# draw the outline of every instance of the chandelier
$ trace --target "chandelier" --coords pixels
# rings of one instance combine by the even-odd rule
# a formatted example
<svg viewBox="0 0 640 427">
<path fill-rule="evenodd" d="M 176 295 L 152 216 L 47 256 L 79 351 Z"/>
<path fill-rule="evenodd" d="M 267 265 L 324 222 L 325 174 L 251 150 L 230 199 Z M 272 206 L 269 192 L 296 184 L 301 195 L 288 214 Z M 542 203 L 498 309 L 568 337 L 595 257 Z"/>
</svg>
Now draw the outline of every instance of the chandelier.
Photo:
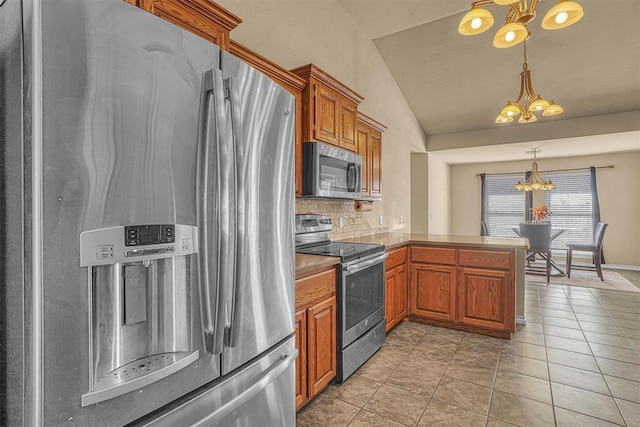
<svg viewBox="0 0 640 427">
<path fill-rule="evenodd" d="M 538 168 L 536 153 L 542 151 L 538 148 L 532 148 L 527 154 L 533 153 L 534 157 L 530 175 L 524 183 L 519 182 L 512 187 L 517 190 L 529 191 L 546 190 L 551 190 L 556 188 L 556 185 L 549 180 L 547 182 L 544 177 L 540 175 Z"/>
<path fill-rule="evenodd" d="M 507 48 L 519 44 L 531 36 L 525 26 L 536 18 L 535 8 L 539 0 L 480 0 L 472 3 L 470 11 L 462 18 L 458 30 L 461 35 L 476 35 L 488 30 L 494 24 L 494 18 L 489 11 L 480 7 L 487 5 L 505 5 L 510 7 L 505 19 L 505 23 L 494 36 L 493 45 L 497 48 Z M 572 25 L 581 19 L 584 13 L 582 7 L 577 2 L 568 0 L 558 0 L 557 4 L 550 9 L 543 17 L 542 28 L 549 30 L 559 29 Z"/>
<path fill-rule="evenodd" d="M 514 117 L 521 114 L 518 123 L 530 123 L 535 122 L 537 118 L 534 112 L 542 112 L 542 116 L 553 116 L 561 114 L 564 112 L 563 108 L 555 103 L 552 99 L 548 101 L 541 96 L 535 93 L 532 86 L 530 71 L 527 66 L 526 40 L 524 46 L 524 55 L 523 70 L 520 74 L 520 92 L 518 98 L 514 101 L 508 101 L 506 106 L 502 109 L 495 122 L 500 124 L 512 122 Z M 522 105 L 519 103 L 523 101 Z"/>
</svg>

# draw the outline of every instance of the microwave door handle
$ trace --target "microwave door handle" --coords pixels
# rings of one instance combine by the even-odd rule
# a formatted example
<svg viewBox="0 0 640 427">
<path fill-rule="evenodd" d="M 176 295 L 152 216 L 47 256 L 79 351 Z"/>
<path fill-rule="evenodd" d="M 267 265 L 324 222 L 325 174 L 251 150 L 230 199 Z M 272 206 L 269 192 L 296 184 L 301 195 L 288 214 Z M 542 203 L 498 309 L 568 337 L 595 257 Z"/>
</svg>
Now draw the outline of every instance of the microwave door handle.
<svg viewBox="0 0 640 427">
<path fill-rule="evenodd" d="M 388 252 L 380 255 L 366 261 L 361 262 L 357 262 L 352 265 L 345 266 L 343 268 L 347 274 L 351 274 L 356 273 L 370 267 L 383 261 L 388 257 Z"/>
<path fill-rule="evenodd" d="M 357 192 L 358 188 L 359 180 L 359 169 L 357 163 L 348 163 L 347 168 L 347 192 Z"/>
<path fill-rule="evenodd" d="M 225 250 L 228 222 L 223 219 L 229 216 L 229 207 L 223 198 L 225 194 L 222 177 L 221 153 L 218 149 L 221 138 L 220 128 L 224 123 L 224 98 L 222 88 L 222 75 L 218 69 L 210 69 L 203 76 L 203 93 L 200 114 L 201 131 L 198 154 L 198 162 L 199 196 L 197 197 L 200 234 L 200 250 L 199 259 L 200 287 L 203 300 L 205 340 L 206 350 L 214 354 L 221 354 L 224 341 L 224 315 L 225 288 L 223 284 L 223 267 L 222 256 Z"/>
<path fill-rule="evenodd" d="M 237 241 L 234 261 L 235 272 L 232 289 L 232 306 L 230 326 L 227 330 L 225 336 L 225 344 L 230 347 L 236 347 L 238 343 L 242 305 L 241 278 L 247 275 L 247 266 L 240 261 L 245 259 L 246 244 L 245 240 L 246 234 L 246 187 L 247 165 L 243 132 L 239 86 L 236 78 L 230 77 L 225 80 L 225 91 L 229 101 L 234 155 L 235 190 L 233 193 L 235 197 L 235 233 Z"/>
</svg>

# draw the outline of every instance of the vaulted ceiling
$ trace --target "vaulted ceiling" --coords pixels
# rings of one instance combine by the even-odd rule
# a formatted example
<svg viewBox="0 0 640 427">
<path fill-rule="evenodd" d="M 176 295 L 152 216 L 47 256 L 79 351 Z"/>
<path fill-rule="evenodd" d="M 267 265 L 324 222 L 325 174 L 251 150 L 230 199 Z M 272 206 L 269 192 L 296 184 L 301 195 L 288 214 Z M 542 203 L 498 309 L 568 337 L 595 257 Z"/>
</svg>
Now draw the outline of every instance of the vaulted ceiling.
<svg viewBox="0 0 640 427">
<path fill-rule="evenodd" d="M 513 135 L 515 129 L 499 131 L 500 126 L 513 127 L 528 127 L 524 133 L 534 134 L 537 130 L 549 129 L 545 122 L 558 122 L 640 111 L 640 0 L 578 0 L 585 12 L 584 18 L 574 25 L 560 30 L 550 31 L 541 28 L 542 16 L 555 4 L 556 0 L 541 0 L 537 7 L 538 17 L 527 26 L 532 35 L 527 42 L 528 65 L 535 91 L 547 99 L 552 99 L 564 108 L 565 114 L 556 117 L 539 119 L 537 123 L 497 125 L 494 120 L 507 101 L 516 99 L 519 92 L 523 58 L 523 44 L 505 49 L 493 48 L 492 41 L 494 34 L 501 25 L 508 10 L 508 6 L 487 6 L 495 18 L 494 27 L 478 36 L 461 36 L 457 30 L 460 20 L 471 4 L 470 0 L 337 0 L 372 39 L 398 84 L 429 140 L 435 137 L 463 132 L 487 131 L 494 135 Z"/>
</svg>

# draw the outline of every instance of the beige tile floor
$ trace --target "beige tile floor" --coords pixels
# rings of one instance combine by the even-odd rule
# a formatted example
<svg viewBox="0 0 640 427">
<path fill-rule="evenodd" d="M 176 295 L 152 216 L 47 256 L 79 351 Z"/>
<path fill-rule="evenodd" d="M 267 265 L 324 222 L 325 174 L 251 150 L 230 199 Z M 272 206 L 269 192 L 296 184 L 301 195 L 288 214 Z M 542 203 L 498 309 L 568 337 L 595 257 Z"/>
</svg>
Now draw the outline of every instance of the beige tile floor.
<svg viewBox="0 0 640 427">
<path fill-rule="evenodd" d="M 613 425 L 640 426 L 640 293 L 634 293 L 553 285 L 526 283 L 526 325 L 519 325 L 511 341 L 409 322 L 404 322 L 391 331 L 383 347 L 342 385 L 331 385 L 298 413 L 297 426 L 520 426 L 608 426 Z"/>
</svg>

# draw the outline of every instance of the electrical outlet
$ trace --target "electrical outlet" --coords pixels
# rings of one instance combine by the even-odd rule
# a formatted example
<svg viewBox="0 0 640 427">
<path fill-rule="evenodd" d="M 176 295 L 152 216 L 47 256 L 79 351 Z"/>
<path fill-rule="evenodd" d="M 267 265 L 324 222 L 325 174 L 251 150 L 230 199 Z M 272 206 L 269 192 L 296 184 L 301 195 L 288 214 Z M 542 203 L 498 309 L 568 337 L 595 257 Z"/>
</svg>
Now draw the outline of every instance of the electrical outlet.
<svg viewBox="0 0 640 427">
<path fill-rule="evenodd" d="M 381 214 L 379 217 L 379 225 L 383 225 L 384 224 L 383 217 Z"/>
<path fill-rule="evenodd" d="M 403 215 L 400 215 L 399 221 L 401 225 L 402 224 L 404 223 L 404 219 Z"/>
<path fill-rule="evenodd" d="M 343 228 L 344 226 L 344 219 L 341 215 L 338 219 L 339 221 L 338 220 L 339 226 L 339 228 Z"/>
</svg>

